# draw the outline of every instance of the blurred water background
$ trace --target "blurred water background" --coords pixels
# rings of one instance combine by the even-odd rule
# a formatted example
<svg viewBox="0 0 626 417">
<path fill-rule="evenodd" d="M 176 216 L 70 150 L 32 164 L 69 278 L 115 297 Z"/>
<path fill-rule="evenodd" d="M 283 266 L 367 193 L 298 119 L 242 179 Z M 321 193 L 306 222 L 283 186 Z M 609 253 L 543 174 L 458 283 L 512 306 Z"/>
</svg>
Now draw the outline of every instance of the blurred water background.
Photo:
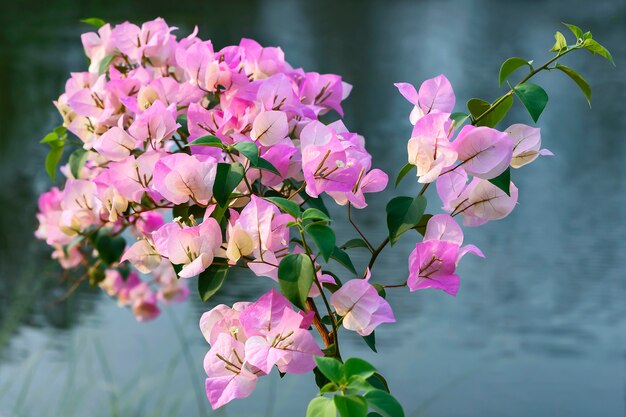
<svg viewBox="0 0 626 417">
<path fill-rule="evenodd" d="M 500 62 L 513 55 L 545 62 L 555 29 L 566 32 L 560 21 L 581 25 L 612 51 L 618 67 L 580 51 L 563 62 L 583 73 L 594 89 L 591 111 L 575 85 L 562 74 L 546 74 L 537 79 L 550 94 L 550 104 L 539 122 L 545 145 L 557 155 L 526 167 L 513 178 L 520 189 L 520 204 L 509 218 L 467 231 L 467 240 L 482 248 L 488 259 L 466 257 L 461 266 L 462 287 L 456 299 L 438 291 L 388 291 L 399 323 L 377 330 L 379 354 L 373 354 L 360 339 L 346 335 L 343 351 L 363 356 L 382 369 L 409 416 L 625 416 L 626 391 L 626 163 L 626 1 L 562 1 L 519 0 L 413 1 L 183 1 L 5 0 L 0 1 L 0 365 L 0 417 L 109 416 L 213 416 L 282 417 L 301 416 L 316 389 L 310 376 L 288 376 L 281 382 L 276 373 L 262 380 L 252 396 L 212 413 L 204 397 L 202 359 L 208 347 L 196 328 L 200 314 L 215 304 L 255 299 L 272 284 L 268 280 L 239 274 L 208 304 L 202 304 L 192 291 L 191 302 L 168 309 L 157 321 L 142 325 L 98 290 L 82 288 L 64 304 L 51 302 L 66 291 L 61 272 L 49 258 L 49 248 L 34 239 L 36 196 L 50 187 L 43 165 L 46 149 L 37 141 L 60 120 L 51 102 L 61 92 L 69 72 L 87 69 L 78 34 L 89 29 L 78 20 L 93 15 L 112 22 L 149 20 L 161 15 L 185 37 L 197 23 L 202 37 L 212 39 L 217 48 L 251 37 L 266 45 L 281 45 L 289 62 L 307 70 L 340 74 L 355 87 L 345 106 L 347 127 L 364 135 L 377 167 L 395 174 L 405 159 L 409 106 L 392 86 L 395 81 L 417 82 L 444 72 L 454 85 L 458 104 L 477 96 L 491 100 L 501 94 L 496 82 Z M 403 238 L 394 251 L 385 251 L 373 274 L 378 281 L 397 282 L 406 275 L 406 259 L 416 237 Z M 387 190 L 356 217 L 378 242 L 385 234 L 384 206 L 393 191 Z M 532 123 L 518 102 L 508 119 Z M 419 185 L 406 179 L 399 192 L 414 193 Z M 338 236 L 352 237 L 352 229 L 338 225 Z M 354 260 L 363 265 L 367 254 L 354 252 Z M 436 195 L 430 194 L 430 209 L 437 209 Z"/>
</svg>

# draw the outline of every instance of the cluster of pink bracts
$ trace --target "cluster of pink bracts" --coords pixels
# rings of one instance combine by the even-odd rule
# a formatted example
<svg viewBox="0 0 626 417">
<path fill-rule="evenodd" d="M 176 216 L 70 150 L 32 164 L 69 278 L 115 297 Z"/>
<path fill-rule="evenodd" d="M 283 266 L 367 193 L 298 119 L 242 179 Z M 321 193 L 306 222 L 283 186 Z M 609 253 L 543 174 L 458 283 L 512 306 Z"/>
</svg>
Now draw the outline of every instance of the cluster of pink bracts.
<svg viewBox="0 0 626 417">
<path fill-rule="evenodd" d="M 362 136 L 349 131 L 340 120 L 325 126 L 317 118 L 332 110 L 342 115 L 341 103 L 352 89 L 339 76 L 294 69 L 285 61 L 281 48 L 266 48 L 251 40 L 215 51 L 213 45 L 193 34 L 178 41 L 165 21 L 158 19 L 139 26 L 129 23 L 102 26 L 97 33 L 85 33 L 81 39 L 90 62 L 89 72 L 73 73 L 56 103 L 65 127 L 79 139 L 88 156 L 75 178 L 68 166 L 61 168 L 67 179 L 63 191 L 55 188 L 40 196 L 37 236 L 55 248 L 53 255 L 65 269 L 88 263 L 89 255 L 73 242 L 87 231 L 102 227 L 136 239 L 125 251 L 120 263 L 128 261 L 145 277 L 131 271 L 126 277 L 112 264 L 98 285 L 131 309 L 139 320 L 149 320 L 159 315 L 159 302 L 183 301 L 189 294 L 184 280 L 202 273 L 219 258 L 234 266 L 243 257 L 252 273 L 277 280 L 277 266 L 287 253 L 305 253 L 302 247 L 290 245 L 290 228 L 295 218 L 260 196 L 269 189 L 299 204 L 305 202 L 296 184 L 302 184 L 304 193 L 313 198 L 326 194 L 338 204 L 366 207 L 365 193 L 380 192 L 387 186 L 388 175 L 373 167 Z M 466 252 L 483 255 L 474 245 L 462 246 L 463 233 L 453 217 L 460 214 L 465 225 L 474 226 L 509 215 L 517 201 L 517 188 L 511 183 L 509 195 L 488 181 L 510 167 L 517 168 L 544 154 L 538 129 L 516 124 L 503 132 L 487 127 L 464 126 L 456 136 L 451 114 L 456 100 L 449 81 L 442 75 L 424 82 L 418 92 L 411 84 L 396 84 L 403 96 L 415 106 L 409 119 L 414 126 L 408 145 L 408 162 L 416 166 L 419 183 L 435 182 L 445 213 L 429 219 L 424 238 L 409 255 L 408 289 L 437 288 L 455 295 L 460 283 L 454 269 Z M 314 369 L 313 356 L 323 354 L 309 330 L 311 315 L 295 311 L 284 297 L 272 290 L 255 302 L 215 307 L 201 318 L 201 329 L 211 347 L 205 359 L 207 396 L 214 408 L 250 394 L 258 378 L 277 366 L 281 372 L 300 373 Z M 367 336 L 381 323 L 396 321 L 389 305 L 369 281 L 369 273 L 345 282 L 329 299 L 344 328 Z M 224 231 L 212 214 L 216 207 L 213 191 L 218 163 L 241 163 L 246 173 L 230 198 L 228 221 Z M 275 166 L 275 172 L 255 168 L 243 153 L 225 152 L 223 147 L 187 146 L 197 138 L 214 135 L 226 146 L 245 142 L 256 145 L 259 157 Z M 205 209 L 203 218 L 185 222 L 167 215 L 173 207 L 184 204 Z M 335 283 L 334 277 L 317 272 L 319 281 Z M 310 296 L 319 296 L 319 289 L 313 285 Z"/>
</svg>

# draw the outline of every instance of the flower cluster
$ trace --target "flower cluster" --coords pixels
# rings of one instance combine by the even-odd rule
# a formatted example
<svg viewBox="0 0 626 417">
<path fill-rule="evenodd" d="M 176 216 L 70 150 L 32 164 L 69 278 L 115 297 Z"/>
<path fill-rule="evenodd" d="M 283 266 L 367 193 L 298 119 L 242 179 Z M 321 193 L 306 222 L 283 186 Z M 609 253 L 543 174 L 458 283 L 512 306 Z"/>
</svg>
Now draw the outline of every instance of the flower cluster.
<svg viewBox="0 0 626 417">
<path fill-rule="evenodd" d="M 165 264 L 175 266 L 178 277 L 191 278 L 206 270 L 218 258 L 234 264 L 242 258 L 256 274 L 276 278 L 279 259 L 286 254 L 290 235 L 286 224 L 294 219 L 257 195 L 272 193 L 299 202 L 327 193 L 339 204 L 366 207 L 364 193 L 380 191 L 387 185 L 387 175 L 371 167 L 371 157 L 365 149 L 363 137 L 349 131 L 340 121 L 325 127 L 317 117 L 332 110 L 342 115 L 341 101 L 346 98 L 352 88 L 337 75 L 308 72 L 288 65 L 280 48 L 264 47 L 246 38 L 240 44 L 215 50 L 211 42 L 198 38 L 197 31 L 182 39 L 177 39 L 172 28 L 161 18 L 137 26 L 128 22 L 113 26 L 107 24 L 81 37 L 86 55 L 90 59 L 89 72 L 72 73 L 64 92 L 55 103 L 64 120 L 62 132 L 48 143 L 67 142 L 65 128 L 80 140 L 80 148 L 62 169 L 67 179 L 63 189 L 54 188 L 40 197 L 37 236 L 55 248 L 54 255 L 65 269 L 89 263 L 91 255 L 81 242 L 90 243 L 94 231 L 109 230 L 110 237 L 133 237 L 137 239 L 120 257 L 99 266 L 108 294 L 117 294 L 112 273 L 120 262 L 129 261 L 142 273 L 170 277 L 172 272 L 160 273 Z M 232 176 L 221 177 L 219 171 L 228 166 L 243 173 L 225 189 L 227 204 L 214 195 L 215 182 L 231 181 Z M 154 278 L 142 293 L 147 300 L 164 291 L 172 292 L 175 280 Z M 168 210 L 185 207 L 195 214 L 169 219 Z M 218 220 L 228 217 L 224 238 Z"/>
<path fill-rule="evenodd" d="M 200 328 L 206 340 L 211 346 L 204 359 L 204 367 L 207 374 L 206 385 L 207 396 L 213 408 L 218 408 L 233 399 L 247 397 L 255 387 L 258 377 L 269 374 L 275 365 L 281 373 L 300 374 L 310 372 L 316 366 L 313 357 L 323 355 L 312 335 L 307 329 L 311 323 L 311 316 L 292 309 L 291 304 L 286 298 L 275 291 L 271 290 L 253 303 L 241 302 L 236 303 L 231 307 L 220 305 L 203 314 L 200 320 Z"/>
<path fill-rule="evenodd" d="M 215 410 L 234 399 L 248 397 L 260 378 L 276 367 L 282 374 L 315 372 L 321 395 L 310 403 L 307 417 L 364 415 L 372 408 L 388 416 L 403 417 L 402 408 L 388 392 L 386 381 L 370 364 L 354 357 L 341 364 L 339 333 L 342 328 L 362 336 L 373 351 L 377 326 L 397 320 L 386 298 L 387 289 L 403 287 L 411 292 L 431 287 L 456 296 L 461 281 L 455 269 L 466 253 L 485 257 L 475 245 L 463 245 L 464 235 L 456 217 L 460 215 L 464 226 L 477 226 L 508 216 L 518 203 L 518 189 L 511 180 L 511 172 L 551 152 L 541 148 L 540 129 L 517 123 L 501 131 L 495 128 L 518 96 L 536 122 L 548 100 L 544 89 L 527 81 L 543 69 L 559 69 L 575 80 L 589 98 L 588 84 L 572 69 L 553 62 L 575 49 L 585 49 L 611 60 L 610 53 L 578 27 L 567 25 L 578 39 L 571 47 L 557 31 L 556 57 L 539 68 L 520 58 L 511 58 L 502 65 L 500 83 L 521 67 L 529 67 L 529 74 L 493 103 L 474 98 L 468 102 L 468 113 L 453 113 L 457 98 L 448 79 L 442 75 L 424 81 L 418 89 L 406 82 L 395 85 L 413 107 L 409 117 L 413 130 L 407 142 L 408 162 L 397 175 L 396 185 L 414 168 L 421 188 L 412 195 L 392 198 L 386 208 L 388 236 L 375 246 L 351 218 L 351 208 L 366 208 L 366 194 L 385 190 L 389 175 L 374 167 L 363 137 L 345 127 L 341 104 L 352 88 L 337 75 L 309 72 L 290 66 L 280 48 L 264 47 L 249 38 L 218 50 L 194 33 L 180 40 L 162 18 L 138 26 L 128 22 L 113 26 L 92 19 L 100 28 L 81 37 L 90 64 L 87 72 L 73 73 L 55 104 L 64 122 L 41 141 L 51 147 L 45 166 L 52 177 L 67 145 L 75 148 L 60 171 L 66 176 L 63 188 L 54 187 L 40 196 L 36 236 L 54 248 L 53 256 L 64 269 L 83 268 L 85 278 L 131 310 L 139 322 L 157 318 L 163 304 L 183 301 L 189 297 L 186 281 L 196 279 L 200 298 L 206 302 L 222 287 L 231 268 L 239 267 L 275 281 L 278 286 L 255 301 L 216 306 L 201 316 L 200 328 L 210 347 L 204 361 L 206 396 Z M 371 271 L 381 252 L 409 232 L 421 234 L 408 257 L 408 273 L 397 282 L 375 283 Z M 338 242 L 325 200 L 347 208 L 347 218 L 357 234 L 345 243 Z M 434 183 L 443 213 L 427 213 L 426 190 Z M 348 250 L 367 250 L 371 258 L 359 274 Z M 328 267 L 331 260 L 348 269 L 351 279 L 345 281 Z M 319 117 L 329 112 L 336 121 L 325 124 Z"/>
</svg>

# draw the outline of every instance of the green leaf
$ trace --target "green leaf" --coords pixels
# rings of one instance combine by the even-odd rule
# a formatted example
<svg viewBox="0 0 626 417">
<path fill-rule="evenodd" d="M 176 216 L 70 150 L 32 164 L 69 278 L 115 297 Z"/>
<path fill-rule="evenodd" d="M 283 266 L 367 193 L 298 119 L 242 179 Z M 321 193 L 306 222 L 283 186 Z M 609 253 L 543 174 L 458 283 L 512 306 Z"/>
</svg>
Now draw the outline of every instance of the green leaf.
<svg viewBox="0 0 626 417">
<path fill-rule="evenodd" d="M 365 378 L 355 375 L 348 378 L 347 386 L 348 390 L 360 392 L 367 392 L 376 389 L 370 385 Z"/>
<path fill-rule="evenodd" d="M 41 144 L 50 143 L 55 143 L 59 141 L 60 141 L 58 135 L 54 132 L 49 132 L 40 142 Z"/>
<path fill-rule="evenodd" d="M 188 119 L 186 114 L 181 114 L 176 118 L 176 122 L 182 126 L 178 129 L 180 130 L 181 129 L 188 134 Z"/>
<path fill-rule="evenodd" d="M 336 417 L 337 410 L 334 402 L 331 398 L 321 397 L 316 397 L 309 403 L 306 414 L 306 417 Z"/>
<path fill-rule="evenodd" d="M 45 164 L 45 168 L 51 180 L 54 181 L 56 174 L 56 170 L 64 151 L 64 146 L 58 147 L 53 147 L 48 153 L 46 157 Z"/>
<path fill-rule="evenodd" d="M 336 407 L 340 417 L 367 417 L 368 405 L 366 401 L 362 396 L 354 395 L 347 395 L 343 396 L 335 395 L 333 398 Z"/>
<path fill-rule="evenodd" d="M 596 41 L 589 37 L 583 42 L 582 47 L 590 51 L 593 55 L 598 54 L 606 59 L 614 65 L 615 65 L 613 58 L 610 52 L 603 46 Z"/>
<path fill-rule="evenodd" d="M 531 67 L 528 61 L 522 58 L 516 57 L 511 57 L 503 62 L 500 69 L 499 74 L 499 86 L 501 86 L 504 81 L 516 70 L 522 67 L 526 66 Z"/>
<path fill-rule="evenodd" d="M 402 180 L 415 166 L 409 163 L 407 163 L 400 171 L 397 176 L 395 183 L 395 187 L 397 188 L 397 187 Z"/>
<path fill-rule="evenodd" d="M 364 360 L 359 358 L 349 358 L 344 364 L 344 372 L 347 377 L 355 376 L 359 376 L 366 379 L 372 376 L 377 371 L 371 364 Z"/>
<path fill-rule="evenodd" d="M 510 176 L 511 170 L 509 166 L 503 173 L 496 177 L 488 180 L 493 184 L 505 192 L 510 197 L 510 183 L 511 181 Z"/>
<path fill-rule="evenodd" d="M 329 216 L 320 210 L 315 208 L 309 208 L 304 211 L 302 215 L 302 220 L 321 220 L 330 222 L 331 220 Z"/>
<path fill-rule="evenodd" d="M 334 231 L 329 227 L 323 224 L 318 223 L 314 223 L 306 226 L 304 230 L 313 240 L 320 253 L 327 263 L 336 245 L 336 237 Z"/>
<path fill-rule="evenodd" d="M 535 123 L 536 123 L 547 104 L 548 100 L 548 96 L 544 89 L 535 84 L 529 83 L 525 83 L 518 86 L 513 87 L 513 90 L 516 95 L 524 105 Z"/>
<path fill-rule="evenodd" d="M 305 190 L 303 190 L 298 194 L 302 196 L 306 203 L 309 207 L 318 209 L 319 210 L 328 216 L 330 216 L 329 212 L 324 203 L 324 201 L 320 195 L 318 198 L 311 198 L 311 197 L 307 195 Z"/>
<path fill-rule="evenodd" d="M 257 164 L 253 165 L 253 167 L 254 167 L 261 170 L 266 170 L 275 174 L 279 176 L 281 176 L 280 172 L 279 172 L 275 166 L 265 159 L 260 157 L 259 156 Z"/>
<path fill-rule="evenodd" d="M 301 210 L 298 204 L 292 201 L 285 198 L 279 197 L 264 197 L 264 199 L 271 202 L 285 212 L 292 215 L 296 219 L 301 216 Z"/>
<path fill-rule="evenodd" d="M 368 248 L 367 244 L 363 239 L 359 238 L 354 238 L 341 245 L 340 248 L 346 250 L 346 249 L 357 248 Z"/>
<path fill-rule="evenodd" d="M 339 390 L 339 388 L 335 383 L 331 382 L 329 382 L 321 388 L 320 389 L 320 394 L 335 392 Z"/>
<path fill-rule="evenodd" d="M 250 162 L 251 166 L 255 166 L 258 165 L 259 159 L 259 154 L 258 147 L 252 142 L 240 142 L 233 145 L 236 150 L 247 158 Z"/>
<path fill-rule="evenodd" d="M 432 214 L 424 214 L 415 228 L 418 233 L 420 233 L 423 237 L 425 234 L 425 232 L 428 222 L 432 216 Z"/>
<path fill-rule="evenodd" d="M 563 49 L 567 48 L 567 42 L 564 36 L 561 32 L 557 31 L 555 34 L 555 42 L 554 46 L 549 50 L 552 52 L 559 52 Z"/>
<path fill-rule="evenodd" d="M 119 260 L 124 251 L 126 244 L 125 239 L 120 236 L 112 236 L 105 229 L 101 229 L 94 238 L 94 245 L 97 250 L 102 261 L 109 265 L 113 264 Z"/>
<path fill-rule="evenodd" d="M 365 393 L 364 397 L 371 408 L 375 409 L 378 412 L 385 417 L 404 417 L 405 415 L 401 405 L 392 395 L 382 390 L 375 389 Z"/>
<path fill-rule="evenodd" d="M 65 137 L 67 132 L 67 128 L 61 125 L 59 125 L 53 129 L 53 131 L 60 139 L 65 140 Z"/>
<path fill-rule="evenodd" d="M 379 373 L 375 373 L 374 375 L 369 378 L 368 379 L 368 383 L 378 389 L 388 392 L 390 392 L 388 384 L 385 378 Z"/>
<path fill-rule="evenodd" d="M 332 253 L 330 257 L 336 261 L 347 269 L 351 272 L 356 275 L 357 272 L 351 260 L 349 255 L 344 251 L 338 247 L 334 247 Z"/>
<path fill-rule="evenodd" d="M 362 339 L 373 352 L 377 352 L 376 343 L 375 333 L 373 330 L 373 332 L 366 336 L 362 336 Z"/>
<path fill-rule="evenodd" d="M 99 29 L 101 27 L 105 25 L 106 23 L 105 21 L 99 18 L 91 17 L 93 18 L 88 18 L 80 20 L 81 22 L 95 27 Z"/>
<path fill-rule="evenodd" d="M 453 121 L 453 129 L 457 129 L 462 126 L 465 122 L 470 116 L 468 114 L 461 112 L 455 112 L 450 115 L 450 119 Z"/>
<path fill-rule="evenodd" d="M 86 161 L 88 156 L 88 152 L 81 148 L 77 148 L 69 157 L 69 164 L 70 170 L 74 178 L 78 179 L 80 172 Z"/>
<path fill-rule="evenodd" d="M 338 360 L 334 358 L 328 357 L 316 356 L 314 359 L 320 372 L 329 379 L 329 381 L 339 384 L 341 383 L 345 376 L 343 368 L 344 365 Z"/>
<path fill-rule="evenodd" d="M 368 413 L 367 417 L 384 417 L 379 414 L 375 412 L 372 412 Z"/>
<path fill-rule="evenodd" d="M 221 141 L 217 136 L 211 135 L 206 135 L 208 136 L 203 136 L 198 138 L 191 142 L 186 145 L 187 147 L 192 146 L 209 146 L 214 147 L 223 148 L 223 145 Z"/>
<path fill-rule="evenodd" d="M 562 23 L 573 33 L 577 40 L 583 38 L 583 34 L 582 29 L 577 26 L 572 24 Z"/>
<path fill-rule="evenodd" d="M 509 96 L 502 101 L 477 122 L 475 126 L 482 126 L 495 127 L 507 114 L 513 103 L 513 98 Z M 490 108 L 492 104 L 481 99 L 473 98 L 467 102 L 468 111 L 469 110 L 474 121 L 481 116 Z"/>
<path fill-rule="evenodd" d="M 414 198 L 402 196 L 394 198 L 388 203 L 386 208 L 387 216 L 387 223 L 391 245 L 395 243 L 403 233 L 415 227 L 423 214 L 426 207 L 426 198 L 421 195 Z"/>
<path fill-rule="evenodd" d="M 281 291 L 289 301 L 302 310 L 306 310 L 306 301 L 315 277 L 315 271 L 313 263 L 310 257 L 305 254 L 289 254 L 282 259 L 278 268 L 278 279 Z"/>
<path fill-rule="evenodd" d="M 99 67 L 99 73 L 102 74 L 106 73 L 115 57 L 115 55 L 106 55 L 101 61 Z"/>
<path fill-rule="evenodd" d="M 238 162 L 233 163 L 218 163 L 216 175 L 213 188 L 213 194 L 215 199 L 220 206 L 225 206 L 228 204 L 228 200 L 233 190 L 240 184 L 245 174 L 245 168 Z"/>
<path fill-rule="evenodd" d="M 229 267 L 225 265 L 221 265 L 211 264 L 206 270 L 199 274 L 198 279 L 198 291 L 201 299 L 204 303 L 215 294 L 222 286 L 228 274 Z M 227 261 L 217 257 L 215 260 L 226 262 Z"/>
<path fill-rule="evenodd" d="M 585 96 L 588 102 L 589 106 L 591 106 L 590 102 L 592 93 L 591 89 L 589 85 L 585 79 L 578 73 L 574 70 L 566 66 L 557 63 L 555 68 L 563 72 L 571 78 L 579 87 Z"/>
</svg>

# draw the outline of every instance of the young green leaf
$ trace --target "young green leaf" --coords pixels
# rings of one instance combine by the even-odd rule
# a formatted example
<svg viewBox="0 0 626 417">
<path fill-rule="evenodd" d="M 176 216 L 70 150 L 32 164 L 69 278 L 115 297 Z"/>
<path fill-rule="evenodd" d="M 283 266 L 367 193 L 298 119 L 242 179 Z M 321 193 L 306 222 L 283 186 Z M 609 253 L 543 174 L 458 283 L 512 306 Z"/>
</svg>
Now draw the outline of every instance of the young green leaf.
<svg viewBox="0 0 626 417">
<path fill-rule="evenodd" d="M 592 93 L 592 91 L 589 85 L 585 79 L 578 73 L 574 70 L 566 66 L 557 63 L 555 68 L 561 71 L 570 77 L 579 87 L 585 96 L 588 102 L 589 106 L 591 106 L 590 102 Z"/>
<path fill-rule="evenodd" d="M 395 187 L 397 188 L 397 187 L 402 180 L 415 166 L 409 163 L 407 163 L 400 171 L 397 176 L 395 183 Z"/>
<path fill-rule="evenodd" d="M 281 261 L 278 268 L 278 280 L 281 291 L 289 301 L 302 310 L 306 310 L 306 301 L 315 277 L 315 270 L 311 258 L 305 254 L 291 254 L 284 257 Z"/>
<path fill-rule="evenodd" d="M 347 389 L 351 391 L 362 392 L 368 392 L 375 389 L 368 383 L 366 379 L 358 375 L 355 375 L 348 378 Z"/>
<path fill-rule="evenodd" d="M 369 406 L 385 417 L 404 417 L 405 415 L 401 405 L 392 395 L 382 390 L 375 389 L 365 393 L 364 396 Z"/>
<path fill-rule="evenodd" d="M 302 216 L 302 220 L 321 220 L 330 222 L 331 220 L 329 216 L 325 213 L 318 209 L 314 208 L 308 208 L 303 212 Z"/>
<path fill-rule="evenodd" d="M 327 263 L 336 245 L 336 237 L 334 231 L 329 227 L 323 224 L 318 223 L 314 223 L 306 226 L 304 230 L 313 240 L 320 253 Z"/>
<path fill-rule="evenodd" d="M 299 205 L 292 201 L 285 198 L 279 197 L 264 197 L 264 199 L 271 202 L 285 212 L 292 215 L 294 218 L 298 218 L 302 215 Z"/>
<path fill-rule="evenodd" d="M 75 179 L 79 178 L 80 172 L 84 165 L 86 161 L 88 156 L 88 152 L 82 148 L 78 148 L 70 154 L 68 162 L 69 164 L 70 170 Z"/>
<path fill-rule="evenodd" d="M 582 29 L 577 26 L 572 24 L 562 23 L 573 33 L 577 40 L 583 38 L 583 34 Z"/>
<path fill-rule="evenodd" d="M 327 377 L 329 381 L 339 384 L 343 382 L 345 376 L 343 368 L 344 365 L 338 360 L 330 357 L 326 357 L 316 356 L 314 359 L 320 372 Z"/>
<path fill-rule="evenodd" d="M 334 402 L 331 398 L 321 397 L 315 397 L 308 405 L 306 413 L 306 417 L 336 417 L 337 410 Z"/>
<path fill-rule="evenodd" d="M 234 143 L 233 148 L 234 148 L 243 155 L 250 161 L 251 166 L 255 166 L 258 165 L 259 159 L 259 154 L 258 147 L 252 142 L 239 142 L 235 144 Z"/>
<path fill-rule="evenodd" d="M 549 50 L 552 52 L 559 52 L 564 49 L 567 48 L 567 42 L 564 36 L 561 32 L 557 31 L 555 34 L 555 42 L 554 46 Z"/>
<path fill-rule="evenodd" d="M 582 46 L 593 54 L 598 54 L 606 59 L 614 65 L 615 65 L 613 58 L 610 52 L 603 46 L 596 41 L 589 37 L 583 42 Z"/>
<path fill-rule="evenodd" d="M 518 86 L 513 87 L 513 90 L 516 95 L 524 105 L 535 123 L 536 123 L 547 104 L 548 100 L 548 96 L 544 89 L 535 84 L 529 83 L 525 83 Z"/>
<path fill-rule="evenodd" d="M 503 62 L 500 69 L 499 74 L 499 86 L 501 86 L 504 81 L 515 71 L 520 68 L 526 66 L 531 67 L 528 61 L 522 58 L 516 57 L 511 57 Z"/>
<path fill-rule="evenodd" d="M 336 261 L 347 269 L 351 272 L 356 275 L 357 272 L 351 260 L 349 255 L 344 251 L 338 247 L 334 247 L 332 253 L 330 257 Z"/>
<path fill-rule="evenodd" d="M 63 154 L 64 146 L 60 146 L 58 147 L 52 147 L 48 153 L 46 157 L 45 164 L 45 168 L 51 180 L 54 181 L 57 167 Z"/>
<path fill-rule="evenodd" d="M 107 55 L 100 61 L 99 70 L 99 74 L 103 74 L 107 72 L 110 66 L 110 65 L 115 58 L 115 55 Z"/>
<path fill-rule="evenodd" d="M 221 141 L 217 136 L 212 135 L 203 136 L 198 138 L 191 142 L 186 145 L 187 147 L 192 146 L 209 146 L 214 147 L 223 148 L 223 145 Z"/>
<path fill-rule="evenodd" d="M 367 244 L 363 239 L 359 238 L 354 238 L 341 245 L 340 248 L 344 250 L 355 248 L 368 248 Z"/>
<path fill-rule="evenodd" d="M 419 221 L 426 207 L 426 198 L 420 195 L 415 198 L 402 196 L 394 198 L 388 203 L 386 208 L 387 216 L 387 223 L 391 245 L 395 244 L 401 235 L 414 227 Z"/>
<path fill-rule="evenodd" d="M 344 395 L 346 396 L 335 395 L 333 399 L 340 417 L 367 417 L 368 408 L 368 404 L 365 399 L 361 396 L 355 395 Z"/>
<path fill-rule="evenodd" d="M 364 360 L 359 358 L 349 358 L 344 364 L 344 373 L 348 378 L 352 376 L 359 376 L 366 379 L 374 375 L 376 370 L 371 364 Z"/>
<path fill-rule="evenodd" d="M 226 265 L 211 264 L 206 270 L 199 274 L 198 279 L 198 291 L 201 299 L 204 303 L 215 294 L 222 286 L 229 272 L 229 267 Z M 225 262 L 227 261 L 216 257 L 216 259 Z"/>
<path fill-rule="evenodd" d="M 226 206 L 231 193 L 241 182 L 245 174 L 245 169 L 240 163 L 236 162 L 234 163 L 218 163 L 217 171 L 213 188 L 213 195 L 219 206 Z"/>
<path fill-rule="evenodd" d="M 106 23 L 103 19 L 93 17 L 91 18 L 82 19 L 81 22 L 93 26 L 98 29 L 106 24 Z"/>
<path fill-rule="evenodd" d="M 470 99 L 467 103 L 467 106 L 472 116 L 473 120 L 480 118 L 475 124 L 477 126 L 495 127 L 507 114 L 513 103 L 513 98 L 509 96 L 499 103 L 484 116 L 480 117 L 488 111 L 492 104 L 483 100 L 475 98 Z"/>
<path fill-rule="evenodd" d="M 510 197 L 510 183 L 511 181 L 510 176 L 511 170 L 509 166 L 503 173 L 496 177 L 489 180 L 489 182 L 495 185 L 502 190 Z"/>
</svg>

